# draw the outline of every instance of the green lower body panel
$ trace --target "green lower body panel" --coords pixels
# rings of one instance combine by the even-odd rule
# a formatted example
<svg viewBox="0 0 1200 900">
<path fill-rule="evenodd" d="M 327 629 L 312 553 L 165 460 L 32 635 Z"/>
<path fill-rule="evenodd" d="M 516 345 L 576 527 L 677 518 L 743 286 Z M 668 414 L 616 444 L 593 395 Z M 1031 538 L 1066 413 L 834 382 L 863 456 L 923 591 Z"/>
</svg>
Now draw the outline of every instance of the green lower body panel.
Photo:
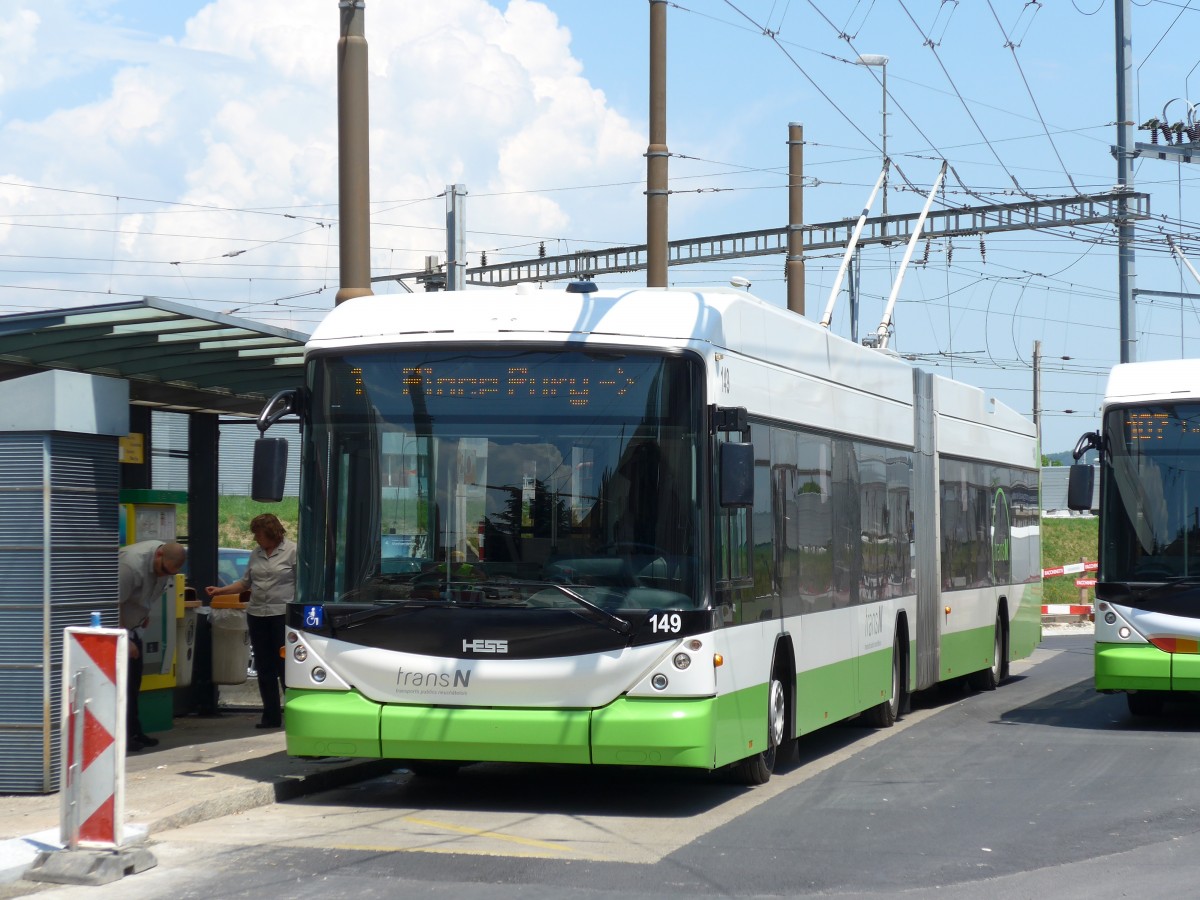
<svg viewBox="0 0 1200 900">
<path fill-rule="evenodd" d="M 399 759 L 563 763 L 589 763 L 589 710 L 579 710 L 402 706 L 382 706 L 380 732 L 383 757 Z"/>
<path fill-rule="evenodd" d="M 862 708 L 857 696 L 857 661 L 847 660 L 800 673 L 797 679 L 796 716 L 799 734 L 807 734 L 860 712 Z"/>
<path fill-rule="evenodd" d="M 354 692 L 304 691 L 288 688 L 285 693 L 285 716 L 287 751 L 292 756 L 340 756 L 370 758 L 381 758 L 379 714 L 382 707 Z"/>
<path fill-rule="evenodd" d="M 1200 655 L 1190 654 L 1172 654 L 1172 689 L 1176 691 L 1200 691 Z"/>
<path fill-rule="evenodd" d="M 1172 655 L 1147 644 L 1127 645 L 1123 644 L 1097 643 L 1095 647 L 1095 687 L 1097 691 L 1116 690 L 1172 690 Z"/>
<path fill-rule="evenodd" d="M 748 755 L 746 734 L 759 731 L 765 743 L 766 688 L 762 687 L 717 698 L 679 699 L 621 698 L 598 710 L 553 710 L 514 708 L 470 708 L 375 704 L 356 692 L 288 690 L 285 715 L 288 754 L 298 756 L 343 756 L 396 759 L 636 765 L 709 769 Z M 743 709 L 758 709 L 760 722 L 745 721 Z M 750 694 L 761 695 L 756 705 Z"/>
<path fill-rule="evenodd" d="M 1009 660 L 1026 659 L 1042 641 L 1042 588 L 1040 584 L 1028 586 L 1009 627 Z"/>
<path fill-rule="evenodd" d="M 592 763 L 604 764 L 667 766 L 710 769 L 718 765 L 716 747 L 717 721 L 734 719 L 729 709 L 738 695 L 727 695 L 719 698 L 660 700 L 645 698 L 622 698 L 592 714 Z M 765 737 L 766 692 L 763 688 L 761 709 L 764 720 L 762 728 Z M 741 747 L 740 728 L 738 738 L 727 743 Z M 748 755 L 743 751 L 736 759 Z M 723 716 L 720 709 L 728 710 Z"/>
<path fill-rule="evenodd" d="M 940 680 L 946 680 L 990 668 L 993 664 L 995 632 L 994 625 L 953 633 L 943 634 L 941 638 L 940 655 Z"/>
</svg>

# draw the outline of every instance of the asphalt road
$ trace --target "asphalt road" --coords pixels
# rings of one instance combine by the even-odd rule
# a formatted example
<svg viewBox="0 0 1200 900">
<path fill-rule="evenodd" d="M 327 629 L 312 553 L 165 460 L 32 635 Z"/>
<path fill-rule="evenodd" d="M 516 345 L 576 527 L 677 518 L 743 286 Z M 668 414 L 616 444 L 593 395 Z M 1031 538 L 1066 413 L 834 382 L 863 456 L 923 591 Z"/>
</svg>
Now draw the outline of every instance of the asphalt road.
<svg viewBox="0 0 1200 900">
<path fill-rule="evenodd" d="M 38 897 L 73 896 L 84 890 L 90 898 L 339 897 L 565 898 L 718 896 L 863 897 L 931 894 L 953 898 L 1191 896 L 1200 880 L 1200 756 L 1194 748 L 1200 715 L 1190 706 L 1148 722 L 1130 719 L 1123 698 L 1097 695 L 1090 688 L 1090 634 L 1051 635 L 1031 660 L 1014 665 L 1014 678 L 995 692 L 941 691 L 919 698 L 914 711 L 891 730 L 874 731 L 852 724 L 835 726 L 802 742 L 802 760 L 756 790 L 739 787 L 712 777 L 658 771 L 479 765 L 446 780 L 416 779 L 406 771 L 334 792 L 160 834 L 153 847 L 159 867 L 106 887 L 51 889 Z"/>
</svg>

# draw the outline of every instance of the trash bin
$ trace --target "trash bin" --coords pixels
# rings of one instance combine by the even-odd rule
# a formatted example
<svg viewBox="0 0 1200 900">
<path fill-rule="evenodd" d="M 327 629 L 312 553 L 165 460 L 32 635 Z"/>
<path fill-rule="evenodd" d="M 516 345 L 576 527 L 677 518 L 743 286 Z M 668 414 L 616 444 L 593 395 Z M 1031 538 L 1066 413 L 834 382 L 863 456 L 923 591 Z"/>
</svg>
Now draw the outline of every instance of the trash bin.
<svg viewBox="0 0 1200 900">
<path fill-rule="evenodd" d="M 176 653 L 176 687 L 186 687 L 191 685 L 196 647 L 197 625 L 197 609 L 200 605 L 199 601 L 188 601 L 183 604 L 182 615 L 177 618 Z"/>
<path fill-rule="evenodd" d="M 233 685 L 246 683 L 250 652 L 247 618 L 243 604 L 236 599 L 228 600 L 219 596 L 213 600 L 209 617 L 212 630 L 212 680 L 214 684 Z"/>
</svg>

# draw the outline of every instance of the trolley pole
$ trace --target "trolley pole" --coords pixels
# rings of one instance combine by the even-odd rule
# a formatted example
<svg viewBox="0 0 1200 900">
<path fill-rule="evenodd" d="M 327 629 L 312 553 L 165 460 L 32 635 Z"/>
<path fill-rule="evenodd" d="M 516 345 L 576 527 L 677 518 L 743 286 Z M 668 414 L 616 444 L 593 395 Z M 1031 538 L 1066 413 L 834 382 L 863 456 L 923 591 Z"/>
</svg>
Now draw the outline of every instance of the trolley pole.
<svg viewBox="0 0 1200 900">
<path fill-rule="evenodd" d="M 1033 411 L 1033 420 L 1037 437 L 1039 460 L 1040 466 L 1041 442 L 1041 385 L 1042 345 L 1041 340 L 1035 340 L 1033 350 L 1033 385 L 1032 389 Z"/>
</svg>

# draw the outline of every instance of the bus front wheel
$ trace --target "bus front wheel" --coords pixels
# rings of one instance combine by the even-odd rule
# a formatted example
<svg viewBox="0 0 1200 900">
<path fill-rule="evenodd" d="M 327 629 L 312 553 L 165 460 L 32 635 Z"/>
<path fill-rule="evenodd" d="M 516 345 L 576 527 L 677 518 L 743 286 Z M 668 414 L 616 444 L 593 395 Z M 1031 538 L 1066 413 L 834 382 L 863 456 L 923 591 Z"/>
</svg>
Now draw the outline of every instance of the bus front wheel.
<svg viewBox="0 0 1200 900">
<path fill-rule="evenodd" d="M 735 782 L 747 785 L 763 785 L 769 780 L 774 769 L 780 747 L 784 744 L 787 719 L 787 695 L 778 671 L 774 671 L 768 684 L 767 734 L 767 748 L 732 765 L 731 773 Z"/>
<path fill-rule="evenodd" d="M 1133 716 L 1142 717 L 1155 717 L 1162 714 L 1164 706 L 1164 699 L 1160 694 L 1149 692 L 1134 692 L 1126 694 L 1129 711 Z"/>
</svg>

